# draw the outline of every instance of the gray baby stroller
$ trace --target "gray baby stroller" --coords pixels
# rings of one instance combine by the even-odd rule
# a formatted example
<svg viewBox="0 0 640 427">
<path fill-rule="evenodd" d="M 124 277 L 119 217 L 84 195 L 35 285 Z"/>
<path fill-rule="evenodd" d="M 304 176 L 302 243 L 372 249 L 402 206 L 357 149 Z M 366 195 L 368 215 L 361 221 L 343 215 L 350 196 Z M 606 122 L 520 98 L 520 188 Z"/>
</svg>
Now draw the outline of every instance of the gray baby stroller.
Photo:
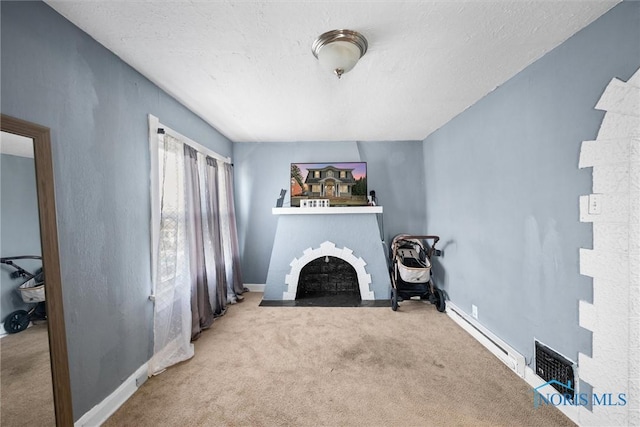
<svg viewBox="0 0 640 427">
<path fill-rule="evenodd" d="M 32 273 L 26 270 L 14 263 L 15 260 L 28 259 L 42 260 L 41 256 L 17 256 L 13 257 L 0 258 L 0 263 L 11 266 L 15 269 L 10 275 L 11 278 L 25 278 L 26 280 L 18 287 L 22 300 L 26 303 L 32 304 L 28 310 L 17 310 L 9 314 L 4 321 L 4 327 L 6 332 L 10 334 L 21 332 L 26 329 L 31 321 L 46 320 L 45 294 L 44 273 L 42 270 Z"/>
<path fill-rule="evenodd" d="M 401 234 L 394 238 L 391 245 L 391 279 L 392 284 L 391 301 L 392 310 L 396 311 L 401 301 L 419 297 L 422 300 L 427 300 L 436 306 L 438 312 L 444 312 L 446 308 L 445 297 L 443 291 L 435 286 L 432 279 L 431 262 L 431 256 L 440 256 L 440 251 L 435 248 L 440 237 L 432 235 L 420 236 Z"/>
</svg>

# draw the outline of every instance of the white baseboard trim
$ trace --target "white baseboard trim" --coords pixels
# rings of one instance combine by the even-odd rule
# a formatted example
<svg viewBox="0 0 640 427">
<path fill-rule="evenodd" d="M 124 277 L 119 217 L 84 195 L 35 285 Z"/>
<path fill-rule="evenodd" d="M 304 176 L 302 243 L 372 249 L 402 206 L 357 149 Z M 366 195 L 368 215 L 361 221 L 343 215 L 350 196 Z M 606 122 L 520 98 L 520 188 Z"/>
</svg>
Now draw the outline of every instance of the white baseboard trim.
<svg viewBox="0 0 640 427">
<path fill-rule="evenodd" d="M 475 319 L 466 313 L 454 304 L 447 300 L 447 313 L 451 319 L 464 329 L 487 349 L 516 373 L 527 383 L 532 387 L 532 406 L 533 404 L 533 389 L 541 386 L 547 382 L 535 374 L 534 370 L 527 366 L 525 358 L 511 347 L 484 327 Z M 579 407 L 568 405 L 558 405 L 557 408 L 565 415 L 575 423 L 579 425 Z M 541 394 L 553 394 L 558 392 L 552 386 L 548 385 L 538 390 Z"/>
<path fill-rule="evenodd" d="M 252 292 L 264 292 L 265 286 L 267 285 L 263 284 L 245 284 L 243 285 L 247 288 Z"/>
<path fill-rule="evenodd" d="M 89 426 L 93 427 L 102 425 L 115 411 L 131 397 L 138 388 L 148 378 L 148 361 L 139 368 L 129 377 L 112 393 L 86 413 L 77 421 L 74 423 L 74 427 L 80 427 Z"/>
<path fill-rule="evenodd" d="M 6 330 L 3 323 L 0 323 L 0 339 L 10 335 Z M 33 326 L 33 323 L 31 322 L 30 321 L 27 327 L 28 328 L 29 328 Z"/>
<path fill-rule="evenodd" d="M 506 365 L 521 377 L 525 378 L 525 372 L 526 362 L 524 356 L 510 346 L 483 326 L 475 319 L 466 313 L 454 304 L 447 300 L 447 313 L 451 319 L 464 329 Z"/>
</svg>

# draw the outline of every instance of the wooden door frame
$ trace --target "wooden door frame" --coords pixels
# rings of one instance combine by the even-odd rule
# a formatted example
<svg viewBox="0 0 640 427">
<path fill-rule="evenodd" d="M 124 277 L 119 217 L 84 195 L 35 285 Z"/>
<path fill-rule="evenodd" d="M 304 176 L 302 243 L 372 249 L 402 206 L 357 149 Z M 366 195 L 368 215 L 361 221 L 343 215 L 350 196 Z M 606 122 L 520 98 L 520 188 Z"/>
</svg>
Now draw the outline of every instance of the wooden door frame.
<svg viewBox="0 0 640 427">
<path fill-rule="evenodd" d="M 50 128 L 1 114 L 0 125 L 2 131 L 26 137 L 33 140 L 38 204 L 43 268 L 45 277 L 46 295 L 45 302 L 48 321 L 49 344 L 56 425 L 60 427 L 73 426 L 73 415 L 67 347 L 66 333 L 64 319 L 61 277 L 60 270 L 53 169 L 50 136 Z"/>
</svg>

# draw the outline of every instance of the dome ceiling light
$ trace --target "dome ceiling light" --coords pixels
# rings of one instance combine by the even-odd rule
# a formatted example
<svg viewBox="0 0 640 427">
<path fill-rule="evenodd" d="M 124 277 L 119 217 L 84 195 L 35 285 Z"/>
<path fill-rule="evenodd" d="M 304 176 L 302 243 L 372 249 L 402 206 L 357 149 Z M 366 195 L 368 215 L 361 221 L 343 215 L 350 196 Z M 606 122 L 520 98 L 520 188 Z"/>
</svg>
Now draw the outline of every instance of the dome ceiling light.
<svg viewBox="0 0 640 427">
<path fill-rule="evenodd" d="M 339 30 L 333 30 L 322 34 L 315 40 L 312 46 L 312 51 L 314 55 L 319 61 L 322 67 L 333 72 L 340 79 L 343 74 L 349 72 L 366 52 L 368 47 L 368 43 L 365 37 L 359 33 L 351 30 L 341 29 Z"/>
</svg>

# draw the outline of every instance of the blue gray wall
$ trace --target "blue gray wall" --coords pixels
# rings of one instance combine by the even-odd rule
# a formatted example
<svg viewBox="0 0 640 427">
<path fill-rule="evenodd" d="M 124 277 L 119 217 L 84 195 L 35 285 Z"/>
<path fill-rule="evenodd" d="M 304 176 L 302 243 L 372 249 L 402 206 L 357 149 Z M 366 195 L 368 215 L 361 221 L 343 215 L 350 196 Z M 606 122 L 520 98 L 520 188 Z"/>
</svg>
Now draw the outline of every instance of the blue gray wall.
<svg viewBox="0 0 640 427">
<path fill-rule="evenodd" d="M 67 331 L 74 415 L 77 419 L 110 394 L 152 355 L 152 306 L 148 298 L 150 291 L 150 204 L 148 124 L 147 114 L 154 114 L 166 125 L 228 157 L 232 152 L 231 142 L 42 2 L 1 2 L 1 113 L 38 123 L 51 128 L 64 306 Z"/>
<path fill-rule="evenodd" d="M 1 154 L 0 162 L 0 257 L 9 257 L 25 255 L 41 255 L 41 250 L 34 160 L 30 158 Z M 5 317 L 15 310 L 24 309 L 29 306 L 23 302 L 17 289 L 20 284 L 24 282 L 24 278 L 12 279 L 9 274 L 18 270 L 14 268 L 1 263 L 0 268 L 0 320 L 4 321 Z M 30 260 L 14 261 L 21 267 L 32 273 L 42 266 L 40 261 Z"/>
<path fill-rule="evenodd" d="M 147 114 L 152 113 L 177 131 L 225 155 L 234 154 L 238 219 L 246 283 L 265 283 L 276 223 L 271 211 L 281 188 L 288 189 L 290 162 L 367 160 L 370 188 L 375 189 L 384 208 L 385 234 L 432 232 L 449 242 L 437 270 L 454 302 L 469 312 L 471 303 L 479 307 L 480 321 L 529 357 L 534 335 L 575 360 L 579 349 L 588 352 L 590 339 L 577 325 L 577 300 L 591 298 L 591 282 L 578 274 L 578 248 L 591 245 L 590 226 L 578 223 L 577 196 L 590 192 L 590 172 L 577 170 L 580 141 L 594 137 L 603 114 L 592 109 L 611 76 L 626 79 L 638 65 L 639 3 L 626 1 L 421 143 L 275 143 L 231 145 L 228 140 L 43 3 L 37 2 L 0 2 L 1 19 L 2 113 L 39 123 L 52 129 L 61 261 L 70 361 L 72 393 L 76 419 L 112 392 L 152 354 L 152 307 L 147 298 L 150 290 L 149 255 L 149 168 Z"/>
<path fill-rule="evenodd" d="M 234 143 L 234 171 L 236 190 L 236 205 L 241 255 L 243 261 L 243 278 L 246 283 L 265 284 L 278 220 L 271 212 L 281 189 L 287 189 L 284 207 L 288 206 L 290 185 L 290 163 L 301 162 L 367 161 L 368 190 L 375 190 L 379 204 L 384 208 L 383 221 L 386 239 L 400 233 L 425 233 L 425 215 L 424 172 L 422 143 L 413 141 L 394 141 L 390 142 L 312 142 L 290 143 Z"/>
<path fill-rule="evenodd" d="M 445 255 L 436 267 L 437 275 L 453 302 L 469 314 L 473 303 L 478 307 L 479 321 L 531 360 L 535 337 L 576 362 L 578 351 L 591 354 L 591 337 L 578 323 L 578 299 L 592 301 L 592 280 L 579 274 L 579 248 L 592 248 L 591 225 L 579 222 L 578 196 L 591 193 L 591 169 L 578 170 L 578 161 L 581 141 L 595 138 L 604 114 L 593 108 L 612 77 L 627 80 L 640 65 L 640 2 L 624 2 L 507 82 L 424 140 L 424 166 L 426 173 L 426 207 L 428 228 L 443 235 Z"/>
</svg>

